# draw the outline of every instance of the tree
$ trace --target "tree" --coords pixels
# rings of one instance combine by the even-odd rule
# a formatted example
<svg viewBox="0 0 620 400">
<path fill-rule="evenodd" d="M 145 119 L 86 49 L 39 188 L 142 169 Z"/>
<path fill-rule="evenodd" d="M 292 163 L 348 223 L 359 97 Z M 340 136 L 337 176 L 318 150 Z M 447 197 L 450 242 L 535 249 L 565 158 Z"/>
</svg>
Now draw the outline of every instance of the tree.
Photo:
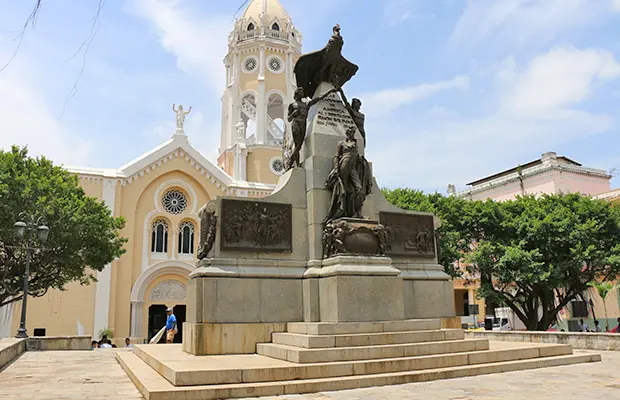
<svg viewBox="0 0 620 400">
<path fill-rule="evenodd" d="M 620 273 L 620 217 L 617 210 L 605 201 L 592 199 L 578 194 L 526 196 L 502 203 L 484 203 L 486 207 L 497 208 L 497 220 L 491 224 L 486 224 L 465 258 L 471 263 L 468 269 L 479 274 L 481 285 L 477 294 L 493 302 L 507 304 L 530 330 L 546 330 L 557 318 L 557 314 L 572 301 L 582 296 L 591 282 L 615 280 Z"/>
<path fill-rule="evenodd" d="M 387 199 L 401 208 L 432 212 L 442 219 L 443 225 L 438 231 L 441 262 L 453 277 L 458 272 L 446 266 L 462 259 L 470 275 L 479 277 L 481 285 L 476 294 L 495 304 L 504 304 L 511 308 L 529 330 L 546 330 L 561 310 L 587 290 L 590 282 L 614 281 L 620 274 L 620 208 L 602 200 L 594 200 L 578 194 L 531 196 L 524 196 L 508 202 L 483 201 L 470 201 L 438 194 L 426 194 L 408 189 L 397 189 L 392 191 L 384 190 Z"/>
<path fill-rule="evenodd" d="M 10 151 L 0 151 L 0 306 L 22 299 L 23 276 L 25 267 L 25 252 L 14 237 L 13 226 L 22 212 L 45 217 L 50 233 L 44 249 L 33 251 L 29 280 L 29 296 L 41 297 L 51 288 L 64 290 L 66 284 L 75 281 L 86 284 L 96 281 L 94 274 L 102 269 L 115 258 L 124 253 L 123 245 L 127 240 L 119 236 L 119 232 L 124 226 L 124 219 L 111 217 L 108 207 L 94 198 L 86 196 L 83 189 L 79 187 L 77 177 L 46 159 L 28 157 L 26 148 L 13 147 Z"/>
<path fill-rule="evenodd" d="M 590 282 L 589 285 L 597 290 L 599 297 L 602 299 L 606 321 L 606 331 L 609 331 L 608 313 L 607 312 L 606 302 L 608 294 L 618 289 L 620 285 L 609 282 Z"/>
</svg>

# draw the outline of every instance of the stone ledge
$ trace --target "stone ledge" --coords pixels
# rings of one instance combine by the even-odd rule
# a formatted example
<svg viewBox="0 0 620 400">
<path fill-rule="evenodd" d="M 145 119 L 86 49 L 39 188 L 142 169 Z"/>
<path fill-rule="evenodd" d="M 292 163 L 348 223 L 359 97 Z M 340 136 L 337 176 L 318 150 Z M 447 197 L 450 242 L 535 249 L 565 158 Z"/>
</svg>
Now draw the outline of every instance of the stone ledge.
<svg viewBox="0 0 620 400">
<path fill-rule="evenodd" d="M 559 344 L 569 344 L 578 349 L 620 351 L 620 334 L 608 333 L 592 333 L 570 332 L 555 332 L 539 331 L 535 332 L 525 331 L 466 331 L 466 338 L 487 338 L 490 340 L 516 342 L 548 343 Z"/>
<path fill-rule="evenodd" d="M 36 350 L 34 351 L 77 350 L 90 350 L 92 337 L 87 335 L 81 336 L 56 336 L 34 337 L 29 337 L 26 341 L 26 346 L 28 351 Z"/>
<path fill-rule="evenodd" d="M 0 371 L 2 369 L 16 358 L 26 351 L 26 341 L 23 339 L 10 338 L 0 339 Z"/>
</svg>

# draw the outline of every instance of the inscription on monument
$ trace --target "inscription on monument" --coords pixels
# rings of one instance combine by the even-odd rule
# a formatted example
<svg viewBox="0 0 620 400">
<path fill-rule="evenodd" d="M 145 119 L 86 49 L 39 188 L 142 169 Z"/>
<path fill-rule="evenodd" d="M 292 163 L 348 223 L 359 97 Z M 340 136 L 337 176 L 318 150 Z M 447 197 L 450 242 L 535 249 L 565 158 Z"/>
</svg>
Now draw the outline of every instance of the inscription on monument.
<svg viewBox="0 0 620 400">
<path fill-rule="evenodd" d="M 356 125 L 344 106 L 341 100 L 335 95 L 331 95 L 323 100 L 328 104 L 319 110 L 316 117 L 316 125 L 337 127 L 342 125 L 345 129 L 356 128 Z"/>
<path fill-rule="evenodd" d="M 220 246 L 222 250 L 266 251 L 273 252 L 292 252 L 292 209 L 290 204 L 271 203 L 228 199 L 221 199 L 221 223 L 222 237 Z"/>
<path fill-rule="evenodd" d="M 435 258 L 434 225 L 433 215 L 412 215 L 396 213 L 380 212 L 380 223 L 386 227 L 388 238 L 387 255 L 412 256 L 431 258 Z"/>
</svg>

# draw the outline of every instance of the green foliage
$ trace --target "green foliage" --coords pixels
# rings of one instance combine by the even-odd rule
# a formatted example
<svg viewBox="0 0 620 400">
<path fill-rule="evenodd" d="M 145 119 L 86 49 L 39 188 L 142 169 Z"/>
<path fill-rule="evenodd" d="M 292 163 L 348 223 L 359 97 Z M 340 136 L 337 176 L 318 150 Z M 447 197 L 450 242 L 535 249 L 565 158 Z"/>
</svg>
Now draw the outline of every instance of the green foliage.
<svg viewBox="0 0 620 400">
<path fill-rule="evenodd" d="M 120 237 L 119 232 L 124 226 L 124 219 L 111 217 L 109 209 L 101 202 L 86 196 L 83 190 L 79 187 L 77 177 L 46 159 L 29 157 L 25 148 L 14 147 L 9 151 L 0 151 L 0 306 L 22 298 L 22 278 L 25 266 L 25 251 L 12 246 L 24 246 L 14 238 L 13 226 L 22 211 L 32 215 L 45 217 L 50 231 L 44 250 L 33 250 L 30 273 L 29 296 L 40 297 L 51 288 L 63 290 L 67 283 L 75 281 L 85 284 L 95 281 L 94 273 L 124 253 L 123 245 L 127 240 Z M 40 247 L 35 238 L 35 247 Z"/>
<path fill-rule="evenodd" d="M 495 304 L 507 304 L 530 330 L 546 330 L 563 307 L 586 291 L 590 282 L 614 280 L 620 275 L 620 208 L 602 200 L 594 200 L 578 194 L 531 196 L 524 196 L 508 202 L 471 201 L 434 194 L 427 195 L 407 188 L 384 192 L 389 201 L 402 208 L 433 212 L 442 219 L 443 225 L 438 231 L 442 264 L 447 265 L 460 259 L 465 260 L 469 274 L 480 278 L 480 286 L 477 295 Z"/>
<path fill-rule="evenodd" d="M 101 340 L 104 336 L 108 338 L 108 339 L 112 339 L 114 336 L 113 337 L 113 332 L 111 329 L 107 328 L 103 328 L 98 332 L 99 336 L 99 337 Z"/>
<path fill-rule="evenodd" d="M 620 288 L 620 284 L 616 284 L 608 281 L 604 281 L 602 282 L 589 282 L 588 285 L 596 289 L 603 302 L 605 316 L 607 323 L 607 331 L 609 331 L 609 322 L 606 302 L 608 294 Z"/>
</svg>

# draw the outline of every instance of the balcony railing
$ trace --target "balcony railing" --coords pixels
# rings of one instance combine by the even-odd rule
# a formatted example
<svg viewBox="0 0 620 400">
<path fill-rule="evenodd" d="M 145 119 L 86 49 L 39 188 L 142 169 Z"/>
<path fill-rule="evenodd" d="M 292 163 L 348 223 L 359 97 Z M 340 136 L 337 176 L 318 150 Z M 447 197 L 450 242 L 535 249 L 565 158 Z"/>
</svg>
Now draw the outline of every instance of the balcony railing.
<svg viewBox="0 0 620 400">
<path fill-rule="evenodd" d="M 265 37 L 270 39 L 274 39 L 280 41 L 291 41 L 295 46 L 299 48 L 301 47 L 301 43 L 299 39 L 295 34 L 287 32 L 272 29 L 268 28 L 262 28 L 249 31 L 243 31 L 239 32 L 238 36 L 238 41 L 242 42 L 243 41 L 260 37 Z M 236 35 L 232 34 L 230 38 L 231 42 L 235 40 Z"/>
</svg>

